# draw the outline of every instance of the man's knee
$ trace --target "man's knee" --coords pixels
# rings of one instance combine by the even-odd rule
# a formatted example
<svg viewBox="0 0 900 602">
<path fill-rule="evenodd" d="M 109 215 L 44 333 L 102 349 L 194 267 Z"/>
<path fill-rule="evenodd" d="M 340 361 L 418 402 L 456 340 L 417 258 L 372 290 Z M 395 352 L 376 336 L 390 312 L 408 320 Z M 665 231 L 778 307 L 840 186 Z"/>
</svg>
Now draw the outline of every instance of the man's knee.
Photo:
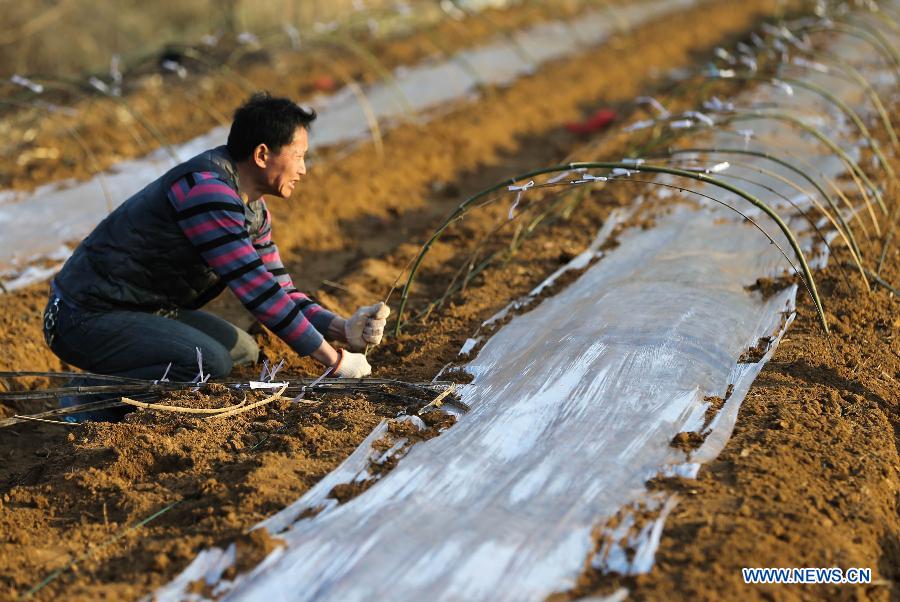
<svg viewBox="0 0 900 602">
<path fill-rule="evenodd" d="M 231 372 L 234 365 L 232 358 L 225 348 L 220 346 L 215 346 L 217 347 L 209 350 L 203 349 L 203 362 L 204 372 L 214 378 L 220 378 L 227 377 Z"/>
<path fill-rule="evenodd" d="M 234 366 L 239 366 L 251 364 L 255 364 L 258 360 L 260 351 L 257 344 L 251 335 L 239 329 L 237 341 L 229 353 Z"/>
</svg>

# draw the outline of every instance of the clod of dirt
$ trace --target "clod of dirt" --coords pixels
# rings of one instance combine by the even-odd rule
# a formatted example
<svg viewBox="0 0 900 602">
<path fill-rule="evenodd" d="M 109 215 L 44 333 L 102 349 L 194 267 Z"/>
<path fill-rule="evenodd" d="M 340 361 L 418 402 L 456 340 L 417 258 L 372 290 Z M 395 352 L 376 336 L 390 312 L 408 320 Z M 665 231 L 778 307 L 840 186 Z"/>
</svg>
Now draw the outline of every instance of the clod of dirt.
<svg viewBox="0 0 900 602">
<path fill-rule="evenodd" d="M 286 543 L 281 539 L 273 536 L 264 528 L 259 528 L 251 531 L 236 540 L 236 561 L 232 568 L 235 569 L 235 574 L 248 572 L 260 563 L 272 552 L 281 547 L 285 547 Z"/>
<path fill-rule="evenodd" d="M 726 400 L 720 397 L 714 396 L 708 396 L 703 399 L 709 404 L 705 412 L 703 426 L 701 430 L 706 430 L 715 418 L 715 417 L 724 405 Z"/>
<path fill-rule="evenodd" d="M 457 418 L 453 414 L 449 414 L 439 410 L 435 409 L 420 415 L 420 417 L 431 430 L 442 431 L 456 424 Z"/>
<path fill-rule="evenodd" d="M 337 500 L 339 504 L 343 504 L 361 494 L 371 487 L 377 481 L 374 479 L 368 479 L 356 482 L 339 484 L 332 488 L 327 497 Z"/>
<path fill-rule="evenodd" d="M 745 287 L 745 289 L 751 292 L 759 292 L 763 300 L 766 300 L 793 284 L 794 280 L 792 277 L 783 277 L 775 279 L 766 277 L 756 279 L 754 284 Z"/>
<path fill-rule="evenodd" d="M 450 381 L 459 384 L 466 384 L 471 383 L 474 379 L 475 376 L 461 368 L 454 368 L 444 372 L 441 376 L 441 380 Z"/>
<path fill-rule="evenodd" d="M 743 353 L 738 360 L 739 363 L 757 363 L 762 360 L 769 348 L 772 341 L 772 337 L 760 337 L 755 345 Z"/>
<path fill-rule="evenodd" d="M 698 432 L 694 431 L 688 432 L 679 432 L 670 442 L 671 447 L 679 449 L 689 454 L 697 450 L 702 445 L 705 440 L 705 436 Z"/>
</svg>

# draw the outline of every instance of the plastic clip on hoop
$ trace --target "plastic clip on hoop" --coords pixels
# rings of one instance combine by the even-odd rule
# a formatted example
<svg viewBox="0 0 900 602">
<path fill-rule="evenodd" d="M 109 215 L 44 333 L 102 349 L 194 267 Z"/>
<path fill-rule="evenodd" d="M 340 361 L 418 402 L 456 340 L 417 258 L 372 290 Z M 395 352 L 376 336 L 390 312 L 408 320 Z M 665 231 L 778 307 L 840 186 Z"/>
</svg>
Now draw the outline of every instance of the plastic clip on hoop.
<svg viewBox="0 0 900 602">
<path fill-rule="evenodd" d="M 519 204 L 522 197 L 523 193 L 534 186 L 535 182 L 532 180 L 521 186 L 512 185 L 508 186 L 508 191 L 516 191 L 517 193 L 515 200 L 510 207 L 508 215 L 508 219 L 511 220 L 514 218 L 515 210 Z"/>
</svg>

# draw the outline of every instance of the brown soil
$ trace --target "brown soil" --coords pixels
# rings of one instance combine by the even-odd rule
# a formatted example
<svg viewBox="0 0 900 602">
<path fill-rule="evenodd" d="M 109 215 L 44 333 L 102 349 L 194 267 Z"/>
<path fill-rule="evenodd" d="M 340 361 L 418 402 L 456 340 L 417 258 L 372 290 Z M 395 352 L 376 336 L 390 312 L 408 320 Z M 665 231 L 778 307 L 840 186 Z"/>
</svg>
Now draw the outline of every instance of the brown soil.
<svg viewBox="0 0 900 602">
<path fill-rule="evenodd" d="M 817 279 L 834 333 L 825 339 L 808 296 L 800 294 L 797 319 L 754 384 L 741 407 L 734 434 L 719 457 L 702 467 L 697 479 L 670 478 L 651 481 L 652 489 L 679 493 L 679 503 L 667 520 L 653 570 L 647 575 L 626 577 L 587 570 L 577 588 L 558 599 L 573 599 L 590 594 L 609 594 L 624 585 L 637 600 L 900 600 L 900 406 L 900 317 L 900 300 L 881 286 L 866 294 L 858 277 L 849 291 L 837 266 L 851 261 L 843 246 Z M 872 585 L 744 585 L 741 574 L 742 567 L 831 567 L 872 569 Z M 895 245 L 888 253 L 881 275 L 888 283 L 900 283 L 900 254 Z M 879 257 L 883 244 L 874 238 L 862 247 L 864 256 Z M 689 451 L 695 449 L 692 432 L 677 439 Z M 899 201 L 895 187 L 890 196 L 895 204 Z"/>
<path fill-rule="evenodd" d="M 330 396 L 317 405 L 292 406 L 282 402 L 219 422 L 145 411 L 135 412 L 122 424 L 23 425 L 0 432 L 0 455 L 7 461 L 0 470 L 0 598 L 20 595 L 56 569 L 68 568 L 38 593 L 38 599 L 135 599 L 174 577 L 203 546 L 232 541 L 258 521 L 293 501 L 343 460 L 380 420 L 411 409 L 380 398 Z M 624 136 L 611 136 L 589 151 L 561 126 L 604 105 L 630 112 L 629 100 L 642 93 L 660 94 L 666 84 L 645 75 L 687 66 L 751 28 L 761 14 L 775 10 L 775 0 L 731 0 L 704 6 L 612 39 L 607 45 L 553 66 L 473 104 L 465 104 L 423 127 L 403 123 L 385 137 L 385 161 L 380 161 L 371 145 L 364 145 L 336 162 L 322 161 L 304 182 L 301 193 L 315 211 L 295 200 L 272 204 L 278 243 L 297 284 L 343 313 L 383 297 L 424 240 L 448 212 L 468 195 L 513 173 L 558 161 L 574 151 L 580 159 L 624 156 L 630 148 Z M 528 194 L 519 213 L 530 217 L 549 207 L 541 227 L 512 256 L 468 280 L 464 294 L 453 296 L 423 322 L 412 323 L 369 354 L 377 376 L 427 381 L 451 360 L 478 324 L 585 248 L 613 208 L 628 204 L 641 187 L 618 184 L 576 196 L 548 192 Z M 43 345 L 39 323 L 47 286 L 36 286 L 0 297 L 0 369 L 64 369 Z M 431 252 L 409 300 L 414 314 L 440 294 L 472 251 L 472 244 L 504 220 L 511 198 L 502 199 L 449 230 Z M 264 333 L 257 335 L 266 357 L 287 360 L 284 376 L 318 374 L 315 364 L 292 354 L 281 342 Z M 234 301 L 223 295 L 213 306 L 216 311 L 245 326 L 251 322 Z M 510 223 L 499 238 L 485 245 L 484 253 L 507 249 L 520 219 Z M 23 403 L 1 408 L 5 414 L 41 411 L 42 403 Z M 689 86 L 684 97 L 672 97 L 670 107 L 694 105 Z M 171 508 L 139 529 L 124 528 L 165 508 Z M 439 430 L 448 426 L 431 416 L 428 427 Z M 338 281 L 340 287 L 320 288 L 323 279 Z M 652 216 L 642 215 L 632 224 L 648 223 Z"/>
</svg>

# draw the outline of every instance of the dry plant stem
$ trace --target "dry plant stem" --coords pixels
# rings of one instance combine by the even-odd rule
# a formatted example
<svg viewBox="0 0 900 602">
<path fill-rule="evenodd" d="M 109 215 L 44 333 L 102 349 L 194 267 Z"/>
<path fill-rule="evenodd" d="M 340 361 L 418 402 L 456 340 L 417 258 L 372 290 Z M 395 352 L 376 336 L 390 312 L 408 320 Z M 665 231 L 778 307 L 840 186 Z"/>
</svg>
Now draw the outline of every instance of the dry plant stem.
<svg viewBox="0 0 900 602">
<path fill-rule="evenodd" d="M 113 399 L 107 399 L 94 402 L 90 402 L 73 407 L 59 408 L 31 415 L 17 415 L 0 421 L 0 428 L 6 428 L 27 420 L 44 419 L 51 417 L 65 416 L 75 414 L 126 406 L 117 397 Z M 153 394 L 146 394 L 146 396 L 153 396 Z"/>
<path fill-rule="evenodd" d="M 605 13 L 610 16 L 610 20 L 614 23 L 619 33 L 620 32 L 625 32 L 629 27 L 630 23 L 621 13 L 621 11 L 617 10 L 615 6 L 610 6 L 608 3 L 604 2 L 599 5 L 600 9 Z"/>
<path fill-rule="evenodd" d="M 461 290 L 465 290 L 469 282 L 474 275 L 473 272 L 478 258 L 487 242 L 509 225 L 514 223 L 516 227 L 514 231 L 513 242 L 521 233 L 522 228 L 521 217 L 526 214 L 527 209 L 535 206 L 531 204 L 527 207 L 520 207 L 520 211 L 516 212 L 511 219 L 503 215 L 499 216 L 498 223 L 481 236 L 474 246 L 472 253 L 470 253 L 468 260 L 463 263 L 459 271 L 454 276 L 447 288 L 445 294 L 438 303 L 438 308 L 442 305 L 447 296 L 449 296 L 451 290 L 461 272 L 465 269 L 466 273 L 463 280 Z M 512 251 L 514 242 L 509 246 Z M 503 198 L 498 196 L 494 200 Z M 480 207 L 486 206 L 483 203 Z"/>
<path fill-rule="evenodd" d="M 349 36 L 338 34 L 331 34 L 327 39 L 336 45 L 345 48 L 357 56 L 370 65 L 373 70 L 390 88 L 394 93 L 404 110 L 408 118 L 413 121 L 417 120 L 416 112 L 412 105 L 402 90 L 393 73 L 385 67 L 377 57 L 367 48 Z"/>
<path fill-rule="evenodd" d="M 386 304 L 398 287 L 401 279 L 417 262 L 418 258 L 418 254 L 412 257 L 398 274 L 389 291 L 384 300 Z M 464 215 L 460 215 L 447 222 L 446 226 L 448 226 L 463 219 Z"/>
<path fill-rule="evenodd" d="M 5 46 L 20 42 L 24 42 L 30 37 L 49 26 L 60 19 L 64 14 L 76 8 L 76 3 L 71 0 L 62 0 L 53 6 L 44 8 L 36 13 L 35 17 L 27 22 L 17 27 L 6 29 L 0 33 L 0 45 Z"/>
<path fill-rule="evenodd" d="M 91 379 L 134 384 L 152 384 L 154 381 L 133 378 L 120 376 L 104 375 L 88 372 L 58 371 L 60 372 L 40 371 L 0 371 L 0 378 L 46 377 L 51 378 L 67 379 L 75 377 L 82 377 Z"/>
<path fill-rule="evenodd" d="M 164 135 L 139 112 L 135 109 L 123 98 L 110 93 L 91 89 L 96 94 L 101 94 L 105 97 L 110 99 L 122 106 L 130 116 L 138 122 L 151 136 L 155 138 L 158 145 L 163 148 L 176 163 L 180 163 L 180 159 Z M 59 79 L 37 79 L 35 80 L 71 92 L 84 92 L 85 86 L 79 82 L 73 82 L 57 78 Z M 150 146 L 140 138 L 135 139 L 140 140 L 139 145 L 151 150 Z M 128 131 L 137 137 L 137 132 L 129 128 Z"/>
<path fill-rule="evenodd" d="M 310 405 L 318 405 L 324 402 L 324 400 L 317 400 L 297 399 L 287 396 L 282 396 L 277 399 L 294 403 L 300 403 Z M 372 393 L 375 394 L 381 394 L 379 393 Z"/>
<path fill-rule="evenodd" d="M 87 395 L 108 394 L 164 392 L 165 391 L 178 390 L 183 387 L 152 385 L 133 385 L 124 384 L 120 385 L 105 385 L 64 387 L 49 389 L 9 392 L 0 393 L 0 400 L 7 401 L 57 398 L 69 395 Z M 197 386 L 193 384 L 188 386 Z"/>
<path fill-rule="evenodd" d="M 156 140 L 159 145 L 163 148 L 173 161 L 177 164 L 181 162 L 180 158 L 166 138 L 159 129 L 143 116 L 140 112 L 133 108 L 124 98 L 110 94 L 106 95 L 113 99 L 126 109 L 126 111 L 146 129 Z"/>
<path fill-rule="evenodd" d="M 874 228 L 876 236 L 881 236 L 881 228 L 869 198 L 864 191 L 864 186 L 854 172 L 847 172 L 856 186 L 862 193 L 863 202 Z M 829 182 L 831 187 L 842 200 L 845 206 L 856 217 L 858 213 L 850 201 L 833 180 Z M 856 223 L 864 224 L 864 220 L 859 216 Z M 862 228 L 865 235 L 868 236 L 868 229 L 863 226 Z"/>
<path fill-rule="evenodd" d="M 632 182 L 658 186 L 676 190 L 705 198 L 723 206 L 736 213 L 749 222 L 767 238 L 778 250 L 797 274 L 802 275 L 783 248 L 754 220 L 736 208 L 712 196 L 682 187 L 676 185 L 661 183 L 657 181 L 623 177 L 611 181 L 610 183 L 619 183 Z M 449 296 L 465 289 L 465 283 L 460 286 L 450 286 L 441 298 L 428 304 L 424 309 L 416 314 L 413 320 L 422 321 L 426 320 L 433 310 L 440 308 Z M 490 265 L 503 252 L 498 250 L 491 254 L 482 262 L 476 266 L 472 266 L 474 259 L 469 264 L 470 268 L 467 278 L 471 278 L 480 273 Z M 552 209 L 538 215 L 529 226 L 526 233 L 522 238 L 528 237 L 536 224 L 552 211 Z M 572 184 L 564 183 L 555 185 L 547 184 L 539 185 L 535 187 L 560 186 L 568 186 Z M 575 191 L 583 192 L 581 185 Z M 516 215 L 514 219 L 518 218 L 523 212 Z M 526 210 L 535 205 L 529 205 Z M 465 263 L 460 269 L 465 268 Z"/>
<path fill-rule="evenodd" d="M 228 417 L 246 412 L 264 405 L 281 398 L 283 394 L 288 388 L 288 384 L 286 384 L 276 393 L 258 402 L 241 407 L 236 407 L 214 415 L 210 416 L 210 418 L 219 418 Z"/>
<path fill-rule="evenodd" d="M 531 171 L 514 177 L 486 189 L 463 202 L 425 244 L 418 254 L 404 288 L 395 326 L 395 335 L 399 334 L 402 323 L 402 317 L 415 276 L 422 261 L 434 243 L 442 234 L 452 220 L 456 219 L 466 212 L 469 205 L 481 198 L 501 188 L 511 186 L 522 180 L 526 180 L 535 176 L 579 169 L 623 169 L 633 172 L 663 173 L 687 178 L 707 183 L 736 194 L 760 209 L 775 221 L 787 238 L 802 267 L 803 276 L 808 290 L 816 307 L 820 322 L 825 333 L 829 332 L 824 310 L 806 259 L 793 233 L 778 215 L 767 205 L 752 195 L 741 189 L 709 175 L 655 165 L 641 165 L 637 167 L 633 163 L 615 162 L 576 162 Z"/>
<path fill-rule="evenodd" d="M 426 405 L 421 408 L 418 412 L 419 416 L 423 414 L 428 410 L 432 408 L 440 407 L 442 404 L 444 399 L 455 392 L 456 388 L 456 384 L 454 383 L 444 391 L 441 393 L 434 399 Z"/>
<path fill-rule="evenodd" d="M 439 299 L 431 302 L 415 316 L 417 320 L 425 320 L 435 309 L 440 309 L 449 298 L 454 294 L 465 291 L 468 283 L 496 260 L 498 256 L 505 255 L 508 263 L 521 245 L 534 231 L 537 225 L 545 218 L 553 212 L 555 208 L 551 208 L 537 215 L 527 226 L 523 227 L 521 219 L 530 210 L 539 206 L 537 202 L 531 202 L 526 205 L 520 207 L 520 211 L 515 214 L 512 219 L 501 219 L 498 224 L 480 238 L 468 260 L 461 265 L 454 275 L 444 293 Z M 512 239 L 508 248 L 497 250 L 491 253 L 481 263 L 476 263 L 484 248 L 485 244 L 505 227 L 512 223 L 516 223 L 516 228 Z M 503 197 L 498 195 L 475 207 L 481 208 Z M 574 195 L 579 195 L 586 191 L 580 186 L 575 189 Z M 457 284 L 457 280 L 465 271 L 465 276 L 462 284 Z M 545 203 L 546 199 L 541 198 L 540 203 Z M 584 185 L 585 189 L 590 186 Z"/>
<path fill-rule="evenodd" d="M 568 19 L 560 19 L 557 13 L 552 12 L 552 7 L 547 6 L 547 3 L 540 0 L 526 0 L 525 4 L 529 6 L 534 6 L 541 10 L 547 21 L 555 21 L 561 24 L 569 33 L 574 40 L 582 47 L 587 47 L 589 44 Z"/>
<path fill-rule="evenodd" d="M 889 248 L 894 234 L 896 222 L 892 222 L 891 226 L 886 234 L 876 271 L 876 275 L 880 275 Z"/>
<path fill-rule="evenodd" d="M 160 391 L 189 389 L 197 386 L 197 382 L 157 381 L 110 375 L 104 375 L 88 372 L 74 372 L 62 371 L 58 372 L 38 371 L 0 371 L 0 378 L 40 377 L 55 378 L 66 378 L 79 377 L 149 387 L 155 387 Z M 442 386 L 442 382 L 432 383 L 408 382 L 395 379 L 363 378 L 341 378 L 335 377 L 319 383 L 316 388 L 333 390 L 337 389 L 368 388 L 375 386 L 392 385 L 416 389 L 429 390 Z M 207 383 L 228 386 L 247 386 L 247 380 L 231 379 L 218 379 Z M 300 378 L 291 380 L 289 384 L 291 388 L 309 386 L 316 382 L 319 378 Z M 76 393 L 86 391 L 88 387 L 66 387 L 52 390 L 58 392 Z M 0 392 L 0 399 L 19 399 L 18 395 L 32 392 Z"/>
<path fill-rule="evenodd" d="M 537 63 L 534 58 L 516 39 L 514 34 L 505 29 L 500 27 L 488 14 L 472 10 L 458 0 L 449 0 L 455 8 L 465 14 L 467 18 L 471 19 L 476 18 L 485 23 L 496 33 L 504 38 L 510 44 L 514 51 L 523 62 L 527 63 L 532 70 L 536 69 Z M 448 15 L 452 18 L 452 15 Z"/>
<path fill-rule="evenodd" d="M 336 61 L 323 60 L 327 65 L 353 94 L 365 116 L 374 148 L 379 161 L 384 159 L 383 137 L 377 117 L 371 103 L 368 98 L 363 89 L 347 70 Z"/>
<path fill-rule="evenodd" d="M 896 296 L 900 298 L 900 291 L 882 278 L 878 275 L 867 271 L 870 277 L 879 285 L 883 287 Z"/>
<path fill-rule="evenodd" d="M 12 416 L 13 419 L 38 422 L 58 425 L 69 426 L 78 426 L 78 424 L 65 421 L 45 419 L 33 416 L 25 415 L 19 415 L 17 414 Z M 0 428 L 4 425 L 0 424 Z"/>
<path fill-rule="evenodd" d="M 226 63 L 222 62 L 214 62 L 193 48 L 187 47 L 180 47 L 178 51 L 186 57 L 202 63 L 208 68 L 213 69 L 219 69 L 226 75 L 225 79 L 234 85 L 245 94 L 252 94 L 258 90 L 258 86 L 235 71 Z"/>
<path fill-rule="evenodd" d="M 443 44 L 439 41 L 435 33 L 428 28 L 422 31 L 425 37 L 437 50 L 446 60 L 456 62 L 475 82 L 478 88 L 488 96 L 495 96 L 494 88 L 486 83 L 481 75 L 470 61 L 461 53 L 454 53 L 445 48 Z"/>
<path fill-rule="evenodd" d="M 444 384 L 440 383 L 410 383 L 386 379 L 332 379 L 313 387 L 309 381 L 306 385 L 300 384 L 289 384 L 288 389 L 300 390 L 305 387 L 311 390 L 319 389 L 325 392 L 347 392 L 360 391 L 371 394 L 379 392 L 379 388 L 388 385 L 402 387 L 413 390 L 421 394 L 427 393 L 432 394 Z M 14 416 L 0 421 L 0 428 L 8 427 L 30 419 L 42 419 L 83 413 L 93 411 L 128 406 L 120 400 L 120 396 L 95 401 L 85 403 L 74 407 L 58 408 L 27 416 Z M 133 395 L 132 400 L 138 397 L 149 398 L 157 396 L 160 391 Z M 31 376 L 41 376 L 58 377 L 67 373 L 36 373 Z M 183 383 L 183 387 L 171 390 L 183 390 L 194 387 L 196 383 Z M 1 399 L 12 399 L 4 394 L 0 394 Z M 247 384 L 240 381 L 235 381 L 231 384 Z M 215 411 L 221 412 L 230 408 L 221 408 Z M 246 401 L 239 403 L 235 408 L 242 406 Z M 107 377 L 111 379 L 123 378 L 125 377 Z M 175 406 L 165 405 L 169 410 Z M 78 373 L 68 373 L 72 375 L 78 375 Z"/>
<path fill-rule="evenodd" d="M 228 408 L 198 408 L 170 405 L 142 402 L 124 396 L 120 399 L 123 403 L 134 406 L 139 408 L 179 413 L 196 414 L 203 414 L 207 415 L 214 414 L 220 414 L 224 412 L 236 410 L 244 406 L 246 400 Z"/>
</svg>

